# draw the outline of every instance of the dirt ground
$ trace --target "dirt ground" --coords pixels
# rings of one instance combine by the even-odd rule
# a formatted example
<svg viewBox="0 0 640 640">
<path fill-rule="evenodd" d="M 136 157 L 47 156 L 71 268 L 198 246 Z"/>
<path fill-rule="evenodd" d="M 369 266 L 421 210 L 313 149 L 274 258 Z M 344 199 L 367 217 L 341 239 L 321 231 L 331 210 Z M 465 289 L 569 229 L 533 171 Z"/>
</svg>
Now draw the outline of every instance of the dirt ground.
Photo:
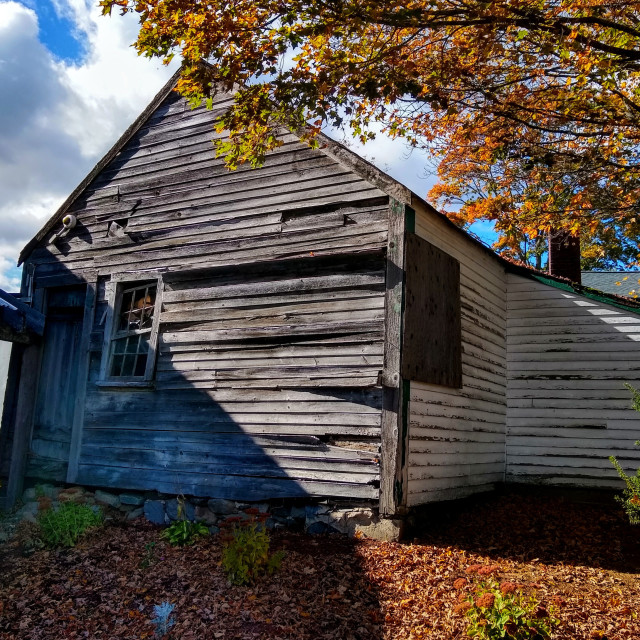
<svg viewBox="0 0 640 640">
<path fill-rule="evenodd" d="M 159 538 L 159 529 L 141 521 L 109 526 L 93 533 L 72 550 L 40 551 L 26 558 L 20 552 L 20 537 L 0 546 L 0 639 L 153 638 L 153 605 L 168 601 L 174 605 L 174 624 L 168 637 L 176 639 L 314 639 L 401 640 L 427 638 L 448 640 L 466 637 L 466 619 L 453 611 L 462 591 L 474 588 L 486 573 L 498 582 L 513 581 L 551 610 L 559 622 L 552 637 L 560 640 L 640 638 L 640 528 L 631 528 L 612 499 L 600 504 L 586 504 L 556 497 L 511 493 L 447 506 L 428 513 L 407 542 L 390 543 L 291 533 L 273 534 L 272 548 L 286 551 L 281 570 L 250 587 L 230 586 L 220 566 L 221 548 L 216 535 L 185 548 L 171 547 Z"/>
</svg>

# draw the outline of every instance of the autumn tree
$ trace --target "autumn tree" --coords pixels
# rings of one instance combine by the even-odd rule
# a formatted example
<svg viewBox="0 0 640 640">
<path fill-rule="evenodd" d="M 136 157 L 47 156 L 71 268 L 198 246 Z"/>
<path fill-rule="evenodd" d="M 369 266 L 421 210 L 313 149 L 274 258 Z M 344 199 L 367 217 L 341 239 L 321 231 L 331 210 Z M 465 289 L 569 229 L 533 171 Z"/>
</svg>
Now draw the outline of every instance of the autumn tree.
<svg viewBox="0 0 640 640">
<path fill-rule="evenodd" d="M 136 46 L 141 54 L 170 60 L 177 52 L 185 59 L 179 90 L 196 105 L 215 91 L 236 91 L 235 103 L 221 120 L 219 128 L 229 130 L 229 138 L 218 146 L 230 168 L 244 161 L 260 162 L 266 152 L 280 144 L 278 130 L 283 126 L 297 130 L 310 144 L 324 125 L 346 129 L 364 141 L 374 138 L 373 127 L 437 154 L 439 182 L 429 195 L 461 224 L 492 219 L 501 235 L 500 247 L 515 255 L 540 244 L 539 237 L 552 229 L 565 229 L 584 238 L 594 266 L 637 258 L 640 225 L 640 2 L 588 0 L 314 0 L 102 0 L 103 11 L 138 12 L 141 26 Z"/>
</svg>

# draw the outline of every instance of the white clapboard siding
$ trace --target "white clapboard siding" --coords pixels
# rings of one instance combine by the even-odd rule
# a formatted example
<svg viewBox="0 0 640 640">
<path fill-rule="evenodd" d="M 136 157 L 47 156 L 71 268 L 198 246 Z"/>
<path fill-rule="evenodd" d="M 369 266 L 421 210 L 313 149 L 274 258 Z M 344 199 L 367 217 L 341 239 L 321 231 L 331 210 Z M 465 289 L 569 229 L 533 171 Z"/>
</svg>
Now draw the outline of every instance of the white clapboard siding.
<svg viewBox="0 0 640 640">
<path fill-rule="evenodd" d="M 607 457 L 615 454 L 624 468 L 635 471 L 640 463 L 640 448 L 634 446 L 634 441 L 640 438 L 640 415 L 630 408 L 630 394 L 623 383 L 640 386 L 640 315 L 528 278 L 510 274 L 507 279 L 508 291 L 507 335 L 509 380 L 507 390 L 507 460 L 506 477 L 508 481 L 583 486 L 620 486 L 621 482 Z"/>
<path fill-rule="evenodd" d="M 408 505 L 413 506 L 434 501 L 453 499 L 490 489 L 504 478 L 505 438 L 506 349 L 505 345 L 506 323 L 506 286 L 504 268 L 486 252 L 426 211 L 417 203 L 416 208 L 416 233 L 460 262 L 461 317 L 462 323 L 462 390 L 411 381 L 409 406 Z"/>
</svg>

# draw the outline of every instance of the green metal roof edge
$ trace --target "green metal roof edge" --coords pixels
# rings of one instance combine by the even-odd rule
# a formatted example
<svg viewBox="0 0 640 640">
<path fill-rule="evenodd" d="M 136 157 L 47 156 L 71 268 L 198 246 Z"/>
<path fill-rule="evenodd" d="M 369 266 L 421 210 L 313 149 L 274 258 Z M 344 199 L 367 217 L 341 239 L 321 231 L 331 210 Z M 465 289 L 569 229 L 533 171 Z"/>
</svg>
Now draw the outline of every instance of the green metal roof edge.
<svg viewBox="0 0 640 640">
<path fill-rule="evenodd" d="M 573 285 L 550 278 L 534 273 L 527 273 L 528 276 L 546 285 L 559 289 L 572 292 L 595 301 L 617 307 L 635 314 L 640 315 L 640 303 L 632 304 L 626 304 L 618 299 L 598 290 L 578 285 Z"/>
</svg>

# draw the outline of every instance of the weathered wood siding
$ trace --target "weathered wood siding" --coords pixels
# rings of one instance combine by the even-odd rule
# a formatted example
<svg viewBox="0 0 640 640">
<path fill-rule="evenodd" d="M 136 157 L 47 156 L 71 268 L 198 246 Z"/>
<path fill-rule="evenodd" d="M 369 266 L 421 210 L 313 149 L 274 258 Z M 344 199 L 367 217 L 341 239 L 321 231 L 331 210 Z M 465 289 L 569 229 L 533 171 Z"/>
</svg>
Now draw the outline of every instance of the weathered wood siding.
<svg viewBox="0 0 640 640">
<path fill-rule="evenodd" d="M 640 448 L 634 446 L 634 441 L 640 438 L 640 415 L 630 408 L 630 394 L 624 387 L 624 382 L 640 387 L 640 315 L 520 276 L 508 274 L 508 345 L 507 480 L 517 482 L 534 482 L 583 486 L 620 486 L 616 473 L 607 458 L 614 453 L 624 467 L 635 470 L 640 465 Z"/>
<path fill-rule="evenodd" d="M 65 481 L 67 468 L 77 379 L 76 374 L 80 355 L 79 350 L 81 318 L 74 314 L 62 315 L 48 316 L 43 342 L 43 351 L 40 363 L 40 379 L 37 390 L 34 420 L 26 476 L 35 478 L 59 482 Z"/>
<path fill-rule="evenodd" d="M 408 502 L 411 506 L 433 501 L 451 499 L 488 489 L 504 478 L 506 393 L 506 282 L 504 269 L 494 258 L 433 215 L 416 205 L 416 233 L 460 262 L 460 282 L 462 337 L 462 388 L 458 389 L 412 381 L 410 387 L 409 415 Z M 425 330 L 439 331 L 440 327 L 425 327 Z"/>
<path fill-rule="evenodd" d="M 262 169 L 227 172 L 212 150 L 213 120 L 225 104 L 219 101 L 213 111 L 191 109 L 176 95 L 170 95 L 70 209 L 79 219 L 74 231 L 54 246 L 43 242 L 32 253 L 28 262 L 35 266 L 36 288 L 78 278 L 98 282 L 85 413 L 75 481 L 86 484 L 247 499 L 286 496 L 321 495 L 376 499 L 378 494 L 385 279 L 385 255 L 388 225 L 388 196 L 341 163 L 285 134 L 283 146 L 269 155 Z M 164 284 L 156 380 L 154 390 L 113 388 L 97 385 L 106 307 L 105 286 L 112 273 L 162 270 Z M 113 220 L 123 227 L 115 236 L 107 232 Z"/>
</svg>

